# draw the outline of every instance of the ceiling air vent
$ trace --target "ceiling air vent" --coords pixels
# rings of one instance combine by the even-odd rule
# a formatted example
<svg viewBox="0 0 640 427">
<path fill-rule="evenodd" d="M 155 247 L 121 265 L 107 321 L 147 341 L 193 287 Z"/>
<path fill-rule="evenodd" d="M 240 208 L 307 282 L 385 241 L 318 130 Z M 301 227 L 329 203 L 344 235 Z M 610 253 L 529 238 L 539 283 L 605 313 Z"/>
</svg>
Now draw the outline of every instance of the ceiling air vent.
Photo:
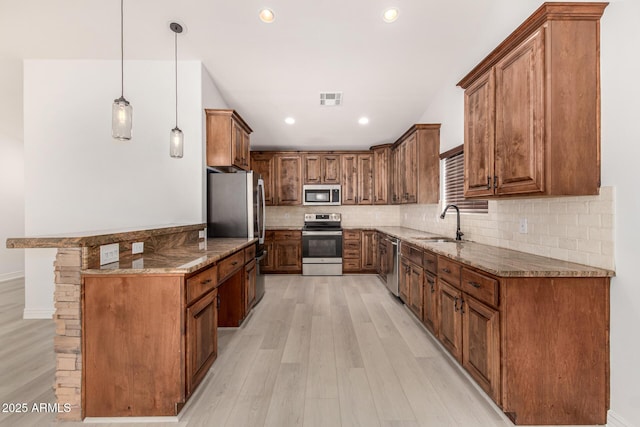
<svg viewBox="0 0 640 427">
<path fill-rule="evenodd" d="M 320 95 L 320 106 L 340 106 L 342 103 L 342 92 L 321 92 Z"/>
</svg>

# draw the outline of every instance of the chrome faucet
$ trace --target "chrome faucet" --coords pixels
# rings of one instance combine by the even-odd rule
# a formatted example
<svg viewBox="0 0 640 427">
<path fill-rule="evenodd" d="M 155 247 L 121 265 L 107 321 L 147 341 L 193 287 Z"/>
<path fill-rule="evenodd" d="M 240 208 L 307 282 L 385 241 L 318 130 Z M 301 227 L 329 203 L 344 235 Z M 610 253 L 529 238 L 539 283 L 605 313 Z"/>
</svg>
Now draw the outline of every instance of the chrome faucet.
<svg viewBox="0 0 640 427">
<path fill-rule="evenodd" d="M 457 220 L 456 241 L 462 241 L 461 237 L 465 234 L 461 232 L 460 225 L 460 212 L 458 207 L 454 204 L 451 204 L 447 206 L 446 207 L 440 216 L 441 219 L 444 219 L 448 209 L 451 207 L 455 208 L 455 209 L 457 213 Z"/>
</svg>

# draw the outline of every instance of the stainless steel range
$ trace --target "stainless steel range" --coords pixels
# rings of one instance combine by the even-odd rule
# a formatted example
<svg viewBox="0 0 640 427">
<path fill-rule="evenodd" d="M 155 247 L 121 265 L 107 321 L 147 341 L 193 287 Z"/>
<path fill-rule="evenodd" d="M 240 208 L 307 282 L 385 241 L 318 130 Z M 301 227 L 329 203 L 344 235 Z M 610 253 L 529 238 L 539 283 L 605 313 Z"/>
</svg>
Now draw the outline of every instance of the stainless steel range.
<svg viewBox="0 0 640 427">
<path fill-rule="evenodd" d="M 304 221 L 304 227 L 302 233 L 302 275 L 342 275 L 342 241 L 341 214 L 337 213 L 330 213 L 328 214 L 305 214 Z"/>
</svg>

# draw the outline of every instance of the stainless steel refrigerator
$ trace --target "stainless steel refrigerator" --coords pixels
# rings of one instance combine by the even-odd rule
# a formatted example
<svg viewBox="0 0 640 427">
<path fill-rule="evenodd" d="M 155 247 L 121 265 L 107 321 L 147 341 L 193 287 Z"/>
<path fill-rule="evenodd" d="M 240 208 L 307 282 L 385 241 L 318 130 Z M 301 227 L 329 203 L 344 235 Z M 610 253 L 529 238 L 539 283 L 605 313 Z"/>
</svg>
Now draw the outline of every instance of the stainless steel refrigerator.
<svg viewBox="0 0 640 427">
<path fill-rule="evenodd" d="M 264 183 L 260 176 L 254 172 L 220 173 L 208 170 L 207 175 L 207 231 L 208 237 L 247 237 L 258 238 L 256 252 L 257 270 L 256 291 L 256 301 L 260 300 L 264 294 L 264 277 L 260 271 L 259 262 L 267 255 L 264 249 L 265 227 L 266 214 L 265 208 Z"/>
</svg>

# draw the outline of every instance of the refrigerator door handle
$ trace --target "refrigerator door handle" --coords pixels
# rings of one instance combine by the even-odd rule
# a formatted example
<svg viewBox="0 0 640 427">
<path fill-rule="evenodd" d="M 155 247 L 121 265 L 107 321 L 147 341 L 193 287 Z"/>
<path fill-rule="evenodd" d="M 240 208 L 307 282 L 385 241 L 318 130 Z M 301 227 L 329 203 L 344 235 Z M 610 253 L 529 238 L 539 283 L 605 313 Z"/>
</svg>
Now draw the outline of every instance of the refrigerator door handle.
<svg viewBox="0 0 640 427">
<path fill-rule="evenodd" d="M 258 212 L 258 218 L 259 240 L 259 244 L 264 244 L 266 229 L 266 203 L 265 198 L 264 183 L 263 179 L 258 179 L 258 188 L 261 195 L 261 199 L 258 204 L 259 208 L 262 213 L 262 223 L 260 223 L 260 212 Z"/>
</svg>

